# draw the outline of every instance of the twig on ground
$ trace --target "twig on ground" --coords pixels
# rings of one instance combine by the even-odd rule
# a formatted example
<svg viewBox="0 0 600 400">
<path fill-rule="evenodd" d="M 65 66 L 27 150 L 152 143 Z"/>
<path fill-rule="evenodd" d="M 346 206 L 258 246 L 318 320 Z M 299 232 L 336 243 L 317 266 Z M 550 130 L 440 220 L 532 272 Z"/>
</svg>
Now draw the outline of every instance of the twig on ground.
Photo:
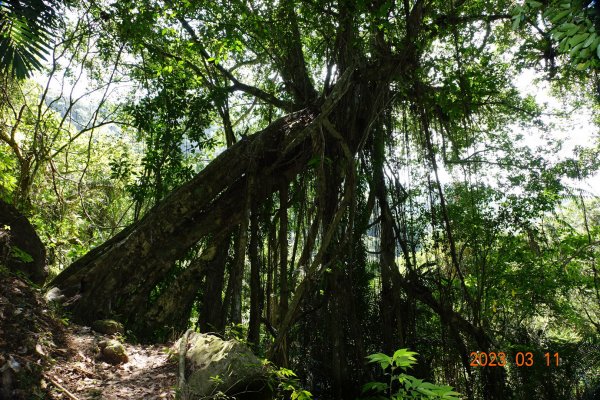
<svg viewBox="0 0 600 400">
<path fill-rule="evenodd" d="M 56 381 L 53 377 L 47 374 L 44 374 L 45 378 L 49 380 L 53 385 L 62 391 L 72 400 L 80 400 L 80 399 L 63 386 Z"/>
</svg>

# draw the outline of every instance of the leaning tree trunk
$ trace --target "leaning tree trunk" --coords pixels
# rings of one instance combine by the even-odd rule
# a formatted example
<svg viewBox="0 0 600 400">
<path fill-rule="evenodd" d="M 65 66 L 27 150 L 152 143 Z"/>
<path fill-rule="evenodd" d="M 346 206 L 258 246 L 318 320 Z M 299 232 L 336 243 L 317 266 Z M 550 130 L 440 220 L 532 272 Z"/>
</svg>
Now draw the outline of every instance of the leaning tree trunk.
<svg viewBox="0 0 600 400">
<path fill-rule="evenodd" d="M 262 131 L 251 137 L 241 141 L 222 153 L 193 179 L 176 190 L 146 214 L 142 219 L 75 262 L 55 278 L 52 284 L 62 289 L 66 296 L 72 297 L 70 309 L 76 319 L 85 322 L 112 315 L 118 315 L 128 324 L 133 326 L 146 323 L 135 319 L 143 315 L 137 305 L 146 304 L 152 290 L 164 277 L 175 261 L 182 258 L 191 246 L 208 235 L 218 238 L 230 232 L 233 227 L 240 224 L 245 214 L 239 202 L 245 197 L 246 179 L 249 174 L 254 174 L 261 185 L 256 188 L 254 195 L 255 199 L 260 199 L 272 193 L 282 181 L 288 181 L 306 166 L 311 154 L 310 135 L 315 126 L 315 111 L 305 110 L 279 119 Z"/>
<path fill-rule="evenodd" d="M 252 201 L 260 201 L 288 182 L 306 167 L 314 151 L 313 141 L 318 140 L 323 124 L 349 88 L 353 71 L 349 69 L 341 77 L 329 96 L 322 103 L 320 108 L 308 108 L 280 118 L 261 131 L 235 144 L 220 155 L 190 181 L 174 191 L 152 209 L 140 220 L 75 262 L 55 278 L 52 283 L 63 291 L 70 298 L 68 307 L 75 319 L 81 322 L 89 322 L 110 316 L 117 316 L 139 335 L 146 336 L 154 328 L 147 320 L 150 296 L 154 288 L 163 280 L 175 261 L 181 259 L 192 246 L 207 235 L 217 241 L 249 217 L 245 205 L 249 177 L 260 184 L 252 185 Z"/>
</svg>

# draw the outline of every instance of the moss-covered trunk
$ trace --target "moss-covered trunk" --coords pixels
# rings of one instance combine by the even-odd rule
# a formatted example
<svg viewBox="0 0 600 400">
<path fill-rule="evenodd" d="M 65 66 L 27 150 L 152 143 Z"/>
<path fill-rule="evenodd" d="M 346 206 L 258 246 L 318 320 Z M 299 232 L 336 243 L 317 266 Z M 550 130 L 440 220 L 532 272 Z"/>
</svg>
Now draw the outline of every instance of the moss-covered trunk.
<svg viewBox="0 0 600 400">
<path fill-rule="evenodd" d="M 283 182 L 288 181 L 306 166 L 311 154 L 310 137 L 314 127 L 315 112 L 305 110 L 279 119 L 262 131 L 236 144 L 221 154 L 192 180 L 174 191 L 164 200 L 152 209 L 139 221 L 75 262 L 53 280 L 52 285 L 59 287 L 70 299 L 69 308 L 76 320 L 87 322 L 113 315 L 118 316 L 130 326 L 148 325 L 138 320 L 143 314 L 142 305 L 148 304 L 151 291 L 161 282 L 176 260 L 181 259 L 189 249 L 201 239 L 208 236 L 218 237 L 231 232 L 232 228 L 240 224 L 245 214 L 243 207 L 247 177 L 252 173 L 261 184 L 256 186 L 253 196 L 258 200 L 272 193 Z"/>
</svg>

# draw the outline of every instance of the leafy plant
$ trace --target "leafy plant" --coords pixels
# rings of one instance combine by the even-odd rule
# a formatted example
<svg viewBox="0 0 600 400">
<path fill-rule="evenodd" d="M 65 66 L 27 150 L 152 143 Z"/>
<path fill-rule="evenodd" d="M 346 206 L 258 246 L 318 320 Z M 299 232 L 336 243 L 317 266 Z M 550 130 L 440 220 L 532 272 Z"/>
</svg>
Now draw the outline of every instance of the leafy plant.
<svg viewBox="0 0 600 400">
<path fill-rule="evenodd" d="M 517 29 L 528 20 L 532 23 L 543 19 L 549 30 L 547 37 L 551 37 L 558 52 L 567 56 L 578 71 L 597 69 L 600 65 L 600 37 L 599 26 L 600 10 L 593 2 L 567 1 L 560 0 L 547 2 L 541 2 L 533 0 L 526 0 L 520 5 L 515 6 L 513 10 L 513 29 Z"/>
<path fill-rule="evenodd" d="M 228 340 L 233 339 L 242 343 L 247 343 L 247 326 L 243 324 L 238 324 L 232 323 L 225 326 L 225 338 Z"/>
<path fill-rule="evenodd" d="M 272 373 L 268 382 L 269 387 L 274 391 L 274 399 L 285 399 L 289 398 L 292 400 L 312 400 L 312 393 L 302 388 L 297 375 L 292 370 L 284 368 L 273 368 Z"/>
<path fill-rule="evenodd" d="M 33 259 L 31 255 L 18 247 L 14 245 L 12 246 L 11 247 L 11 256 L 23 262 L 28 263 L 33 261 Z"/>
<path fill-rule="evenodd" d="M 398 400 L 403 399 L 459 399 L 460 393 L 454 392 L 452 386 L 442 386 L 433 384 L 404 373 L 416 363 L 415 353 L 406 349 L 399 349 L 391 356 L 381 353 L 372 354 L 367 357 L 370 363 L 378 363 L 384 372 L 389 378 L 388 382 L 370 382 L 364 385 L 361 392 L 371 394 L 364 400 L 371 399 L 375 400 L 384 399 Z"/>
<path fill-rule="evenodd" d="M 10 73 L 19 78 L 29 77 L 33 71 L 42 68 L 41 60 L 45 60 L 45 55 L 52 40 L 52 29 L 56 25 L 57 13 L 52 3 L 41 0 L 32 0 L 22 1 L 11 0 L 0 3 L 0 46 L 2 50 L 0 58 L 0 73 L 5 74 Z"/>
</svg>

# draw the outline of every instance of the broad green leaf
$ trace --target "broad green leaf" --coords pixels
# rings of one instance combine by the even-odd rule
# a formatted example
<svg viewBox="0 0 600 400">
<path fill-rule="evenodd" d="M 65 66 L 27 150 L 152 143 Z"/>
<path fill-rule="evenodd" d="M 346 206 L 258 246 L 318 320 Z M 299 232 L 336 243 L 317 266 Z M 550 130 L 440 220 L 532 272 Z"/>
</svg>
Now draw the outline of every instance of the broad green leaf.
<svg viewBox="0 0 600 400">
<path fill-rule="evenodd" d="M 580 27 L 579 26 L 575 26 L 571 28 L 567 31 L 567 36 L 572 36 L 576 34 L 580 29 Z"/>
<path fill-rule="evenodd" d="M 583 33 L 574 36 L 569 40 L 569 44 L 572 46 L 574 46 L 585 41 L 589 36 L 589 34 L 587 33 Z"/>
<path fill-rule="evenodd" d="M 392 358 L 382 353 L 377 353 L 367 356 L 368 360 L 369 358 L 369 363 L 379 363 L 384 371 L 392 362 Z"/>
<path fill-rule="evenodd" d="M 580 43 L 571 49 L 569 53 L 572 58 L 582 47 L 583 43 Z"/>
<path fill-rule="evenodd" d="M 592 33 L 587 39 L 584 43 L 583 46 L 585 48 L 589 46 L 596 40 L 597 36 L 597 34 L 596 33 Z"/>
<path fill-rule="evenodd" d="M 563 19 L 566 16 L 572 12 L 569 10 L 571 9 L 560 12 L 550 19 L 552 23 L 556 23 Z"/>
<path fill-rule="evenodd" d="M 381 382 L 371 382 L 364 384 L 362 387 L 362 393 L 364 393 L 368 391 L 373 391 L 384 392 L 388 390 L 388 384 Z"/>
<path fill-rule="evenodd" d="M 421 393 L 431 397 L 437 397 L 436 393 L 430 390 L 426 389 L 422 387 L 416 387 L 416 390 Z"/>
<path fill-rule="evenodd" d="M 521 20 L 521 15 L 519 14 L 512 17 L 513 20 L 512 27 L 513 30 L 517 30 L 519 28 Z"/>
</svg>

